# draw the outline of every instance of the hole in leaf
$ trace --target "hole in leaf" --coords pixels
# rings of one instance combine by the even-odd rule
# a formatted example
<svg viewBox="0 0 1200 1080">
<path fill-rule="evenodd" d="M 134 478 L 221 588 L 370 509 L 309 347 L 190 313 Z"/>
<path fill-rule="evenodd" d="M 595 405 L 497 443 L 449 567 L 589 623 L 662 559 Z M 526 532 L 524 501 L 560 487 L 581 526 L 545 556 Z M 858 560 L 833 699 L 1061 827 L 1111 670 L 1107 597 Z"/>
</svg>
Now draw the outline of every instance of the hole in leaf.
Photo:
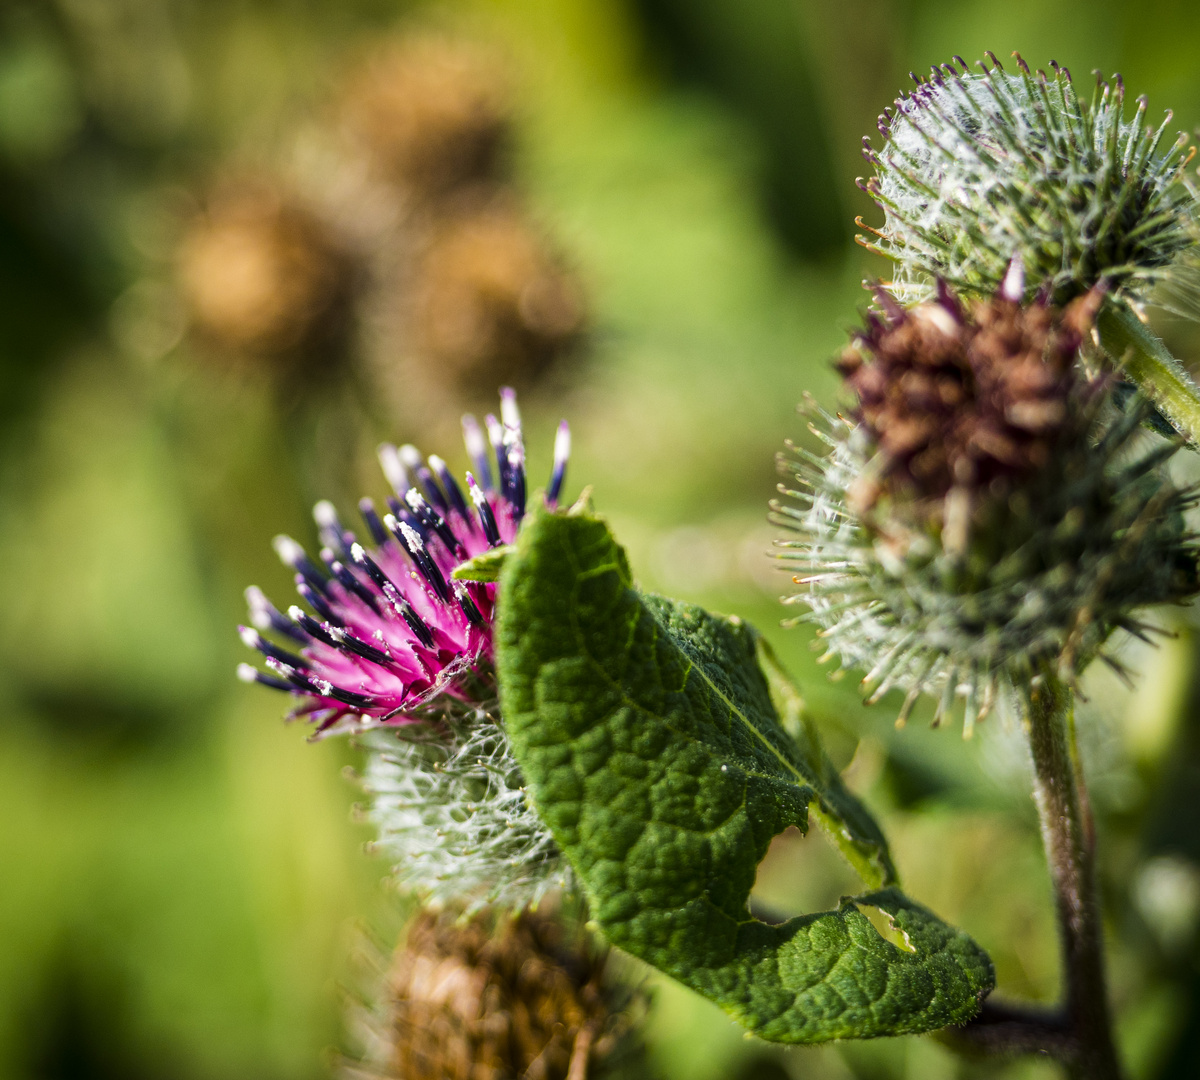
<svg viewBox="0 0 1200 1080">
<path fill-rule="evenodd" d="M 815 821 L 806 835 L 793 825 L 775 837 L 759 867 L 749 906 L 753 915 L 765 922 L 777 924 L 795 916 L 836 908 L 842 896 L 864 892 L 864 886 L 858 875 L 847 863 Z"/>
<path fill-rule="evenodd" d="M 911 943 L 906 933 L 896 925 L 889 914 L 876 906 L 860 903 L 855 903 L 857 910 L 868 919 L 879 934 L 887 941 L 903 951 L 915 954 L 916 950 Z"/>
</svg>

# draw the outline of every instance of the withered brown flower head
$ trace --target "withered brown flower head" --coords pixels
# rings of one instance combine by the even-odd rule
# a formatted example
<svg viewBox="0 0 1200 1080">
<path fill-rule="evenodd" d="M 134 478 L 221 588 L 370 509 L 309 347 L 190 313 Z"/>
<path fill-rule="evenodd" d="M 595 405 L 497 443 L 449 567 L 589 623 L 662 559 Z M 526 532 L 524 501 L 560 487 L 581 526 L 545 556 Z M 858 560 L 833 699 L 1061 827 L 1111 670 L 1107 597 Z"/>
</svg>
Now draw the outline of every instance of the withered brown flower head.
<svg viewBox="0 0 1200 1080">
<path fill-rule="evenodd" d="M 604 979 L 607 952 L 575 940 L 557 917 L 529 911 L 514 919 L 479 916 L 464 924 L 426 911 L 416 917 L 387 977 L 388 1027 L 382 1039 L 386 1060 L 377 1061 L 372 1076 L 409 1080 L 565 1080 L 599 1076 L 624 1034 L 622 1017 L 614 1011 L 614 996 Z"/>
<path fill-rule="evenodd" d="M 836 366 L 858 399 L 852 417 L 865 427 L 879 452 L 876 471 L 864 476 L 851 495 L 851 504 L 860 514 L 870 509 L 883 494 L 917 503 L 933 516 L 942 514 L 944 501 L 953 494 L 970 506 L 979 491 L 1000 493 L 1046 465 L 1077 422 L 1071 399 L 1081 379 L 1075 362 L 1099 305 L 1100 295 L 1096 290 L 1074 301 L 1061 312 L 1039 301 L 1025 306 L 1001 293 L 967 308 L 942 285 L 937 299 L 905 311 L 881 290 L 882 316 L 868 313 L 867 328 L 841 356 Z"/>
</svg>

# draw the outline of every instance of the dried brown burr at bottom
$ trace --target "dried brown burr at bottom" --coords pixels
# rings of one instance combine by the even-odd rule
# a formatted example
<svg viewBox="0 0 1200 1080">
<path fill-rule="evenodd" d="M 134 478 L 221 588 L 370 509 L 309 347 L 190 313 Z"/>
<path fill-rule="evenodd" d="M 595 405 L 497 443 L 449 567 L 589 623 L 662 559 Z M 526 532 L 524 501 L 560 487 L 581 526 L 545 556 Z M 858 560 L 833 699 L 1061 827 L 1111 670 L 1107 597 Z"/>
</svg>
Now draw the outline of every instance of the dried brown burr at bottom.
<svg viewBox="0 0 1200 1080">
<path fill-rule="evenodd" d="M 560 921 L 547 913 L 527 912 L 515 918 L 481 915 L 463 924 L 446 915 L 421 912 L 410 927 L 387 976 L 387 1031 L 383 1033 L 384 1055 L 367 1074 L 356 1068 L 353 1075 L 412 1080 L 577 1080 L 601 1075 L 610 1056 L 626 1037 L 627 1024 L 604 977 L 607 953 L 573 937 Z"/>
<path fill-rule="evenodd" d="M 836 366 L 858 399 L 852 417 L 865 427 L 879 453 L 874 470 L 857 481 L 850 497 L 853 510 L 867 514 L 883 496 L 916 505 L 927 518 L 945 519 L 948 504 L 972 505 L 980 491 L 1003 492 L 1048 464 L 1063 439 L 1075 437 L 1080 414 L 1075 399 L 1083 378 L 1076 362 L 1099 306 L 1100 293 L 1094 290 L 1060 311 L 1039 301 L 1025 306 L 999 295 L 967 307 L 942 286 L 937 299 L 905 311 L 881 290 L 882 315 L 868 313 L 867 328 L 841 356 Z"/>
</svg>

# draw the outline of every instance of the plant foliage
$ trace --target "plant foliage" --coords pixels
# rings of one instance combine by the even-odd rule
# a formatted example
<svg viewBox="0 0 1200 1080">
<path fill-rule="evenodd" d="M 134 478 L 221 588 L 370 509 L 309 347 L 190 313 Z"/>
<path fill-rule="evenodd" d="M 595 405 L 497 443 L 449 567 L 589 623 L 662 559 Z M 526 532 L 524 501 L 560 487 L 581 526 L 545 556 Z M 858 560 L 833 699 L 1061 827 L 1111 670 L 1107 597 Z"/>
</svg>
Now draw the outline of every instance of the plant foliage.
<svg viewBox="0 0 1200 1080">
<path fill-rule="evenodd" d="M 595 918 L 611 941 L 710 998 L 761 1038 L 795 1043 L 922 1032 L 969 1020 L 994 984 L 990 959 L 973 941 L 900 893 L 882 834 L 867 812 L 843 786 L 799 714 L 798 698 L 771 663 L 769 680 L 759 661 L 770 660 L 755 630 L 741 622 L 635 590 L 626 558 L 603 521 L 585 512 L 538 511 L 528 521 L 502 571 L 497 657 L 502 713 L 531 798 L 585 888 Z M 792 824 L 806 832 L 810 808 L 865 877 L 871 892 L 843 900 L 838 908 L 770 924 L 752 916 L 747 906 L 757 867 L 773 837 Z M 892 925 L 885 938 L 870 917 L 873 907 Z"/>
</svg>

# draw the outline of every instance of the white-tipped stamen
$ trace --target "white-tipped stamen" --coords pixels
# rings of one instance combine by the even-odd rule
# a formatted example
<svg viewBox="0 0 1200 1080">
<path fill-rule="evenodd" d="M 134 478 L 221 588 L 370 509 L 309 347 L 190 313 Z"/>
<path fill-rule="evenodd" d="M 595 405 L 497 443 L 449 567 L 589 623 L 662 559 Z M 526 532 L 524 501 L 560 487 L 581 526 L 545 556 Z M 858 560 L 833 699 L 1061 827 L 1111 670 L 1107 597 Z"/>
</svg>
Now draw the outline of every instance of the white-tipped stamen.
<svg viewBox="0 0 1200 1080">
<path fill-rule="evenodd" d="M 399 525 L 401 532 L 409 549 L 415 553 L 420 552 L 424 550 L 424 544 L 419 534 L 409 525 L 405 522 L 401 522 Z"/>
<path fill-rule="evenodd" d="M 462 424 L 464 443 L 469 455 L 473 459 L 481 458 L 486 452 L 486 444 L 483 433 L 477 421 L 473 415 L 467 414 L 462 417 Z"/>
<path fill-rule="evenodd" d="M 512 429 L 519 429 L 521 425 L 520 413 L 517 405 L 516 394 L 512 388 L 504 387 L 500 390 L 501 404 L 501 418 L 505 427 Z"/>
<path fill-rule="evenodd" d="M 247 683 L 254 683 L 258 681 L 259 671 L 252 665 L 245 663 L 239 663 L 237 667 L 237 676 L 240 681 Z"/>
<path fill-rule="evenodd" d="M 503 440 L 508 462 L 513 467 L 524 466 L 524 448 L 520 430 L 516 428 L 505 428 Z"/>
<path fill-rule="evenodd" d="M 250 586 L 243 592 L 248 607 L 250 620 L 259 631 L 267 631 L 271 625 L 270 613 L 272 606 L 258 586 Z"/>
<path fill-rule="evenodd" d="M 326 529 L 336 529 L 340 526 L 336 510 L 331 501 L 321 500 L 313 506 L 313 518 L 319 528 Z"/>
<path fill-rule="evenodd" d="M 394 445 L 389 443 L 382 443 L 377 449 L 377 456 L 382 470 L 387 480 L 397 495 L 402 497 L 405 491 L 409 489 L 411 485 L 408 475 L 399 453 Z"/>
<path fill-rule="evenodd" d="M 1000 287 L 999 291 L 1002 298 L 1012 303 L 1021 303 L 1024 297 L 1026 276 L 1024 261 L 1019 252 L 1012 257 Z"/>
<path fill-rule="evenodd" d="M 303 547 L 293 539 L 285 534 L 279 534 L 272 540 L 272 546 L 283 563 L 291 568 L 296 569 L 299 563 L 304 560 L 305 556 Z"/>
<path fill-rule="evenodd" d="M 570 455 L 571 443 L 570 429 L 567 421 L 563 420 L 558 427 L 556 434 L 554 448 L 554 464 L 556 468 L 566 462 Z"/>
</svg>

